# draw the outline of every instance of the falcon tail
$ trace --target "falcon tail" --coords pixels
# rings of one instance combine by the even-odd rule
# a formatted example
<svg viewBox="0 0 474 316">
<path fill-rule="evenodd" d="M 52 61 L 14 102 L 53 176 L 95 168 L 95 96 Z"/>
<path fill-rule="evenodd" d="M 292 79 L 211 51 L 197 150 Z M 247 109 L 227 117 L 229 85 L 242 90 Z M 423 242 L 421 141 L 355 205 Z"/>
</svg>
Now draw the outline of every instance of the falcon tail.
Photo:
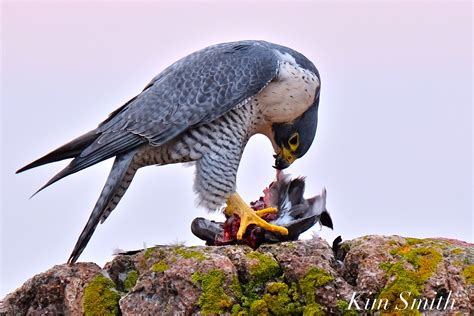
<svg viewBox="0 0 474 316">
<path fill-rule="evenodd" d="M 121 132 L 114 133 L 111 138 L 108 134 L 109 138 L 104 140 L 104 135 L 91 131 L 52 152 L 45 156 L 18 170 L 17 173 L 45 164 L 69 158 L 74 158 L 71 162 L 31 196 L 32 197 L 47 187 L 63 178 L 93 165 L 109 158 L 134 151 L 133 149 L 144 142 L 142 137 L 133 133 Z"/>
<path fill-rule="evenodd" d="M 123 154 L 121 154 L 116 157 L 110 173 L 102 191 L 90 216 L 87 223 L 78 239 L 69 259 L 67 264 L 71 264 L 75 263 L 85 248 L 99 223 L 103 223 L 116 206 L 128 188 L 138 168 L 138 164 L 133 164 L 133 159 L 137 150 L 133 150 Z"/>
<path fill-rule="evenodd" d="M 62 146 L 42 157 L 23 167 L 16 171 L 16 173 L 20 173 L 27 170 L 46 164 L 70 158 L 73 158 L 80 154 L 83 150 L 95 141 L 100 135 L 96 134 L 95 130 L 93 130 L 77 138 Z"/>
</svg>

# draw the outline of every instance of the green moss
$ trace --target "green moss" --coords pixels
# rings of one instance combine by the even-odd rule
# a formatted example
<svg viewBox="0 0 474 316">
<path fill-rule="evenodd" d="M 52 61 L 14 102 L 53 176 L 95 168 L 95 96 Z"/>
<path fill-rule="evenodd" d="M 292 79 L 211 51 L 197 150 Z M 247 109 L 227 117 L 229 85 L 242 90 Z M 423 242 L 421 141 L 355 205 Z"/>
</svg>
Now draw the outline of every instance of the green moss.
<svg viewBox="0 0 474 316">
<path fill-rule="evenodd" d="M 300 297 L 297 284 L 293 282 L 291 285 L 290 292 L 289 291 L 290 297 L 291 297 L 293 302 L 299 302 Z"/>
<path fill-rule="evenodd" d="M 295 288 L 289 289 L 287 284 L 280 282 L 273 282 L 268 284 L 266 289 L 267 293 L 263 297 L 263 299 L 266 303 L 268 308 L 272 314 L 277 315 L 290 315 L 301 314 L 301 305 L 297 298 L 295 301 L 293 301 Z M 298 299 L 298 295 L 296 292 L 296 296 Z"/>
<path fill-rule="evenodd" d="M 197 283 L 201 280 L 201 276 L 200 272 L 197 272 L 193 273 L 193 274 L 191 278 L 192 283 L 195 284 L 199 284 Z"/>
<path fill-rule="evenodd" d="M 239 280 L 237 277 L 233 277 L 231 282 L 230 287 L 231 291 L 232 291 L 236 298 L 240 300 L 243 294 L 242 292 L 242 288 L 240 284 Z"/>
<path fill-rule="evenodd" d="M 386 262 L 382 262 L 381 264 L 380 262 L 379 269 L 380 267 L 383 271 L 388 272 L 390 270 L 393 265 L 393 263 Z"/>
<path fill-rule="evenodd" d="M 161 273 L 165 271 L 169 268 L 167 264 L 162 260 L 152 265 L 151 270 L 151 271 L 159 273 Z"/>
<path fill-rule="evenodd" d="M 247 312 L 246 314 L 240 304 L 235 304 L 232 306 L 231 313 L 231 314 L 236 316 L 239 315 L 243 315 L 245 314 L 246 316 Z"/>
<path fill-rule="evenodd" d="M 428 238 L 426 239 L 422 239 L 423 244 L 424 246 L 428 246 L 432 248 L 437 248 L 444 251 L 450 250 L 453 246 L 451 242 L 449 240 L 432 238 Z"/>
<path fill-rule="evenodd" d="M 307 273 L 303 276 L 298 284 L 293 282 L 290 286 L 283 281 L 284 277 L 281 269 L 277 261 L 270 255 L 263 254 L 259 252 L 252 252 L 246 255 L 251 261 L 249 267 L 249 278 L 247 283 L 239 286 L 243 293 L 235 296 L 240 298 L 240 304 L 235 304 L 232 308 L 232 315 L 312 315 L 324 315 L 326 310 L 316 302 L 316 297 L 315 288 L 326 285 L 334 279 L 328 272 L 316 267 L 310 268 Z M 233 289 L 234 293 L 239 292 Z M 300 290 L 303 295 L 300 295 Z"/>
<path fill-rule="evenodd" d="M 455 260 L 453 263 L 454 266 L 461 267 L 463 266 L 463 262 L 459 260 Z"/>
<path fill-rule="evenodd" d="M 134 270 L 128 272 L 127 276 L 123 283 L 123 287 L 125 292 L 129 292 L 133 287 L 136 283 L 138 278 L 138 272 Z"/>
<path fill-rule="evenodd" d="M 280 315 L 284 314 L 288 312 L 286 308 L 291 301 L 291 300 L 288 294 L 288 286 L 284 283 L 279 282 L 275 282 L 267 285 L 267 291 L 268 293 L 263 296 L 263 299 L 266 303 L 270 310 L 273 314 Z"/>
<path fill-rule="evenodd" d="M 252 281 L 256 284 L 262 285 L 274 277 L 281 274 L 281 270 L 279 265 L 277 261 L 272 258 L 271 256 L 263 254 L 259 252 L 254 251 L 246 255 L 250 259 L 256 260 L 256 263 L 250 265 L 249 269 L 250 273 L 250 277 Z"/>
<path fill-rule="evenodd" d="M 348 309 L 349 303 L 347 301 L 343 300 L 337 300 L 336 305 L 337 308 L 342 312 L 343 312 Z"/>
<path fill-rule="evenodd" d="M 396 276 L 395 280 L 389 284 L 380 292 L 378 296 L 378 300 L 385 299 L 389 301 L 388 305 L 395 308 L 395 304 L 400 304 L 399 297 L 400 293 L 405 292 L 410 292 L 413 297 L 420 297 L 421 284 L 418 280 L 413 278 L 414 274 L 412 271 L 406 270 L 401 262 L 400 262 L 382 267 L 387 273 L 387 275 L 393 276 L 394 275 Z M 402 304 L 397 306 L 403 306 Z"/>
<path fill-rule="evenodd" d="M 456 248 L 452 250 L 451 253 L 457 255 L 455 254 L 460 254 L 464 253 L 464 250 L 460 248 Z"/>
<path fill-rule="evenodd" d="M 315 288 L 325 285 L 334 279 L 328 272 L 316 267 L 310 268 L 300 281 L 299 286 L 295 283 L 289 285 L 280 281 L 269 282 L 270 280 L 282 280 L 281 270 L 277 262 L 272 257 L 255 252 L 246 255 L 252 259 L 256 259 L 256 263 L 252 264 L 249 268 L 250 272 L 250 278 L 248 283 L 243 286 L 243 293 L 240 300 L 240 305 L 235 304 L 232 309 L 232 315 L 240 315 L 248 313 L 252 315 L 324 315 L 325 311 L 316 301 Z M 302 304 L 299 292 L 299 287 L 305 299 L 305 305 Z M 260 288 L 265 285 L 263 293 Z"/>
<path fill-rule="evenodd" d="M 392 282 L 386 285 L 381 291 L 378 296 L 378 300 L 385 299 L 389 301 L 388 305 L 394 308 L 397 306 L 403 306 L 403 302 L 400 301 L 399 295 L 403 292 L 411 292 L 411 298 L 419 298 L 425 283 L 436 270 L 438 265 L 442 259 L 442 254 L 434 248 L 424 247 L 413 248 L 407 244 L 391 252 L 400 258 L 396 263 L 382 263 L 379 267 L 386 272 L 388 280 L 394 278 Z M 406 264 L 411 265 L 412 269 L 407 269 Z M 412 311 L 417 313 L 419 311 Z"/>
<path fill-rule="evenodd" d="M 260 281 L 256 283 L 252 282 L 252 277 L 247 284 L 242 285 L 243 293 L 240 299 L 240 304 L 235 304 L 232 308 L 232 315 L 325 315 L 325 309 L 316 302 L 316 297 L 315 288 L 328 284 L 333 278 L 330 274 L 322 269 L 316 267 L 310 268 L 303 278 L 300 281 L 299 285 L 293 282 L 290 286 L 282 281 L 283 277 L 279 267 L 277 268 L 272 262 L 272 258 L 268 256 L 265 258 L 259 257 L 263 254 L 257 254 L 251 253 L 250 257 L 258 257 L 257 265 L 270 266 L 271 273 L 267 270 L 250 266 L 251 275 L 256 276 Z M 263 294 L 260 290 L 261 280 L 266 280 Z M 299 289 L 301 289 L 303 297 L 300 296 Z M 278 280 L 272 282 L 271 280 Z"/>
<path fill-rule="evenodd" d="M 468 266 L 464 268 L 462 273 L 465 280 L 467 284 L 471 284 L 474 283 L 474 264 L 469 266 Z"/>
<path fill-rule="evenodd" d="M 144 258 L 147 259 L 151 258 L 151 257 L 155 251 L 156 249 L 156 247 L 149 247 L 151 248 L 147 248 L 144 253 Z"/>
<path fill-rule="evenodd" d="M 282 292 L 288 292 L 288 287 L 285 283 L 281 282 L 272 282 L 267 285 L 267 292 L 271 294 L 278 294 Z"/>
<path fill-rule="evenodd" d="M 100 274 L 92 280 L 84 289 L 83 302 L 83 311 L 85 315 L 120 315 L 119 304 L 120 295 L 115 289 L 115 285 L 113 281 Z"/>
<path fill-rule="evenodd" d="M 250 259 L 249 266 L 249 274 L 248 283 L 241 285 L 238 279 L 234 278 L 231 282 L 231 289 L 235 296 L 240 302 L 240 304 L 233 307 L 232 315 L 235 315 L 251 313 L 254 313 L 250 310 L 254 311 L 259 308 L 263 308 L 265 301 L 263 298 L 266 283 L 280 277 L 282 273 L 281 269 L 278 263 L 271 255 L 267 255 L 259 252 L 253 251 L 245 256 Z M 268 306 L 265 305 L 267 310 L 268 310 Z M 261 302 L 254 303 L 259 300 Z"/>
<path fill-rule="evenodd" d="M 228 297 L 224 291 L 225 276 L 222 271 L 216 269 L 204 274 L 197 272 L 192 275 L 192 282 L 196 284 L 200 283 L 202 291 L 198 301 L 202 314 L 222 314 L 233 305 L 232 300 Z"/>
<path fill-rule="evenodd" d="M 269 312 L 268 307 L 265 301 L 261 299 L 253 301 L 250 308 L 250 314 L 253 315 L 269 315 Z"/>
<path fill-rule="evenodd" d="M 360 314 L 354 309 L 349 309 L 349 304 L 347 301 L 343 300 L 337 300 L 336 305 L 336 306 L 343 316 L 356 316 Z"/>
<path fill-rule="evenodd" d="M 418 244 L 424 241 L 422 239 L 407 237 L 406 236 L 405 241 L 406 241 L 408 245 L 413 245 Z"/>
<path fill-rule="evenodd" d="M 322 316 L 326 315 L 326 314 L 320 305 L 316 303 L 312 303 L 307 305 L 303 308 L 303 316 L 317 316 L 321 315 Z"/>
<path fill-rule="evenodd" d="M 416 276 L 421 280 L 426 281 L 436 270 L 439 263 L 442 259 L 442 254 L 433 248 L 418 248 L 414 249 L 406 254 L 407 261 L 413 265 L 417 271 Z"/>
<path fill-rule="evenodd" d="M 311 267 L 308 271 L 303 277 L 300 281 L 300 286 L 303 296 L 304 294 L 306 304 L 309 305 L 316 303 L 316 299 L 315 288 L 320 287 L 325 285 L 334 279 L 328 272 L 322 269 L 315 267 Z"/>
<path fill-rule="evenodd" d="M 249 268 L 249 282 L 243 286 L 241 300 L 243 307 L 250 308 L 253 302 L 262 298 L 263 293 L 265 289 L 265 284 L 269 281 L 276 278 L 282 274 L 281 269 L 277 261 L 273 259 L 270 255 L 263 254 L 259 252 L 252 252 L 246 255 L 251 260 Z"/>
<path fill-rule="evenodd" d="M 188 250 L 180 247 L 176 249 L 175 248 L 175 253 L 182 256 L 183 258 L 187 259 L 194 258 L 198 260 L 199 261 L 203 261 L 205 258 L 204 254 L 201 252 L 197 250 Z"/>
</svg>

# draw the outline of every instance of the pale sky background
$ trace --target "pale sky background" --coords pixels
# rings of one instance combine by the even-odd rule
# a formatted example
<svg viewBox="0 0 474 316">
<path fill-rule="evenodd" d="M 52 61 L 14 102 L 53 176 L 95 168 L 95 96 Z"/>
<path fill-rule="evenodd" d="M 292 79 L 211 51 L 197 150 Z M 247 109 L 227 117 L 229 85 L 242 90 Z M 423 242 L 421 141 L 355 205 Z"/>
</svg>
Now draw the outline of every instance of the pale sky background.
<svg viewBox="0 0 474 316">
<path fill-rule="evenodd" d="M 15 170 L 93 128 L 111 112 L 140 91 L 152 77 L 180 57 L 211 44 L 242 39 L 263 39 L 294 48 L 312 60 L 320 71 L 322 82 L 319 125 L 316 138 L 310 151 L 289 169 L 292 175 L 307 175 L 307 196 L 318 194 L 324 185 L 328 191 L 328 205 L 336 230 L 313 228 L 330 243 L 339 234 L 345 239 L 371 234 L 429 237 L 441 236 L 473 242 L 472 189 L 472 9 L 470 2 L 327 2 L 308 3 L 250 3 L 80 2 L 66 4 L 57 2 L 2 2 L 2 84 L 1 253 L 0 298 L 35 274 L 66 261 L 87 220 L 109 172 L 111 159 L 63 180 L 30 199 L 30 195 L 68 163 L 60 161 L 16 176 Z M 187 245 L 204 244 L 192 235 L 189 227 L 193 218 L 207 215 L 204 209 L 195 208 L 192 188 L 193 168 L 176 166 L 141 168 L 124 198 L 105 224 L 99 226 L 80 260 L 103 264 L 111 259 L 115 247 L 127 250 L 184 240 Z M 271 144 L 263 137 L 255 137 L 248 144 L 239 169 L 238 190 L 247 201 L 257 199 L 274 176 Z"/>
</svg>

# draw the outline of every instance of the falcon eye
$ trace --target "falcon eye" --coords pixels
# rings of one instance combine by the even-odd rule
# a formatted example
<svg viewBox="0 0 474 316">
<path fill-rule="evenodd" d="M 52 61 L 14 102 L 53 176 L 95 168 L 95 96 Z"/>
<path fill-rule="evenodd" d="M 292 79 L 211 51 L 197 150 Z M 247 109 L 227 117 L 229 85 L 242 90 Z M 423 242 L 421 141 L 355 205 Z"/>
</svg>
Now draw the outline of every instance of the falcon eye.
<svg viewBox="0 0 474 316">
<path fill-rule="evenodd" d="M 294 133 L 290 138 L 288 142 L 289 145 L 291 150 L 294 151 L 298 148 L 299 144 L 299 135 L 298 133 Z"/>
</svg>

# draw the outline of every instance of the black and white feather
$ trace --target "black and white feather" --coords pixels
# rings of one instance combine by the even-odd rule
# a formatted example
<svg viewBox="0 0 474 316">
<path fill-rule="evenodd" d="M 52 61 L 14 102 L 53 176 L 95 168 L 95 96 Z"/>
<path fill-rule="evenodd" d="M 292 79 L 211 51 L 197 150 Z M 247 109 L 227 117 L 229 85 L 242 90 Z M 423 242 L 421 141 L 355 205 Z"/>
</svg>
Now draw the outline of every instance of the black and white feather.
<svg viewBox="0 0 474 316">
<path fill-rule="evenodd" d="M 288 175 L 278 172 L 277 179 L 270 187 L 269 198 L 270 196 L 269 206 L 277 208 L 278 212 L 276 218 L 270 221 L 271 224 L 283 226 L 287 228 L 289 232 L 288 236 L 284 236 L 266 231 L 265 234 L 265 239 L 269 241 L 297 240 L 300 234 L 306 231 L 319 222 L 322 225 L 333 229 L 333 225 L 332 220 L 326 206 L 327 191 L 324 187 L 320 194 L 308 199 L 304 198 L 305 186 L 305 178 L 301 177 L 293 179 Z"/>
</svg>

